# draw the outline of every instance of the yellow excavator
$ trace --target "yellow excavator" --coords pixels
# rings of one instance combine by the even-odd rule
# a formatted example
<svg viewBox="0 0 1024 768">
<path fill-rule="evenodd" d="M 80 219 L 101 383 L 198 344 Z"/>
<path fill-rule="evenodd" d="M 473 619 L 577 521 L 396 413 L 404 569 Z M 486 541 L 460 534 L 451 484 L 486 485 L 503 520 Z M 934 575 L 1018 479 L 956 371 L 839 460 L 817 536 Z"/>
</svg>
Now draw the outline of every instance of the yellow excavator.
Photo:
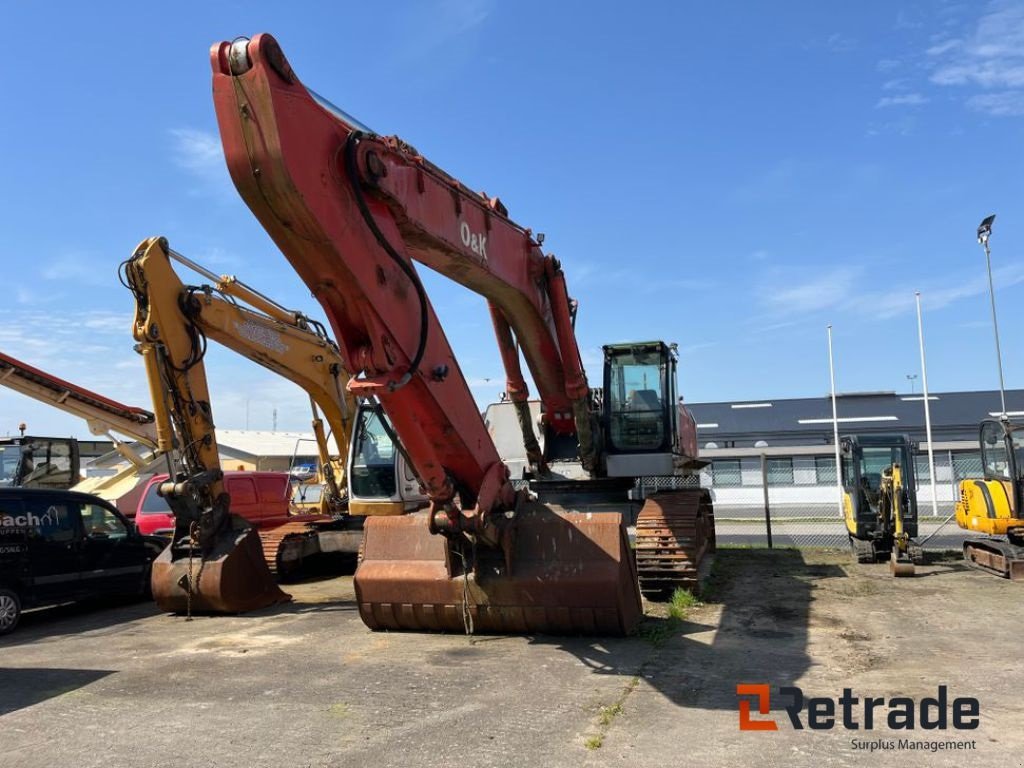
<svg viewBox="0 0 1024 768">
<path fill-rule="evenodd" d="M 1022 500 L 1024 488 L 1024 425 L 1014 423 L 1004 416 L 1000 419 L 988 419 L 981 422 L 979 431 L 983 478 L 962 480 L 959 487 L 960 495 L 955 511 L 958 526 L 986 536 L 966 540 L 963 545 L 965 562 L 973 567 L 1012 580 L 1024 580 L 1024 522 Z"/>
<path fill-rule="evenodd" d="M 913 576 L 916 565 L 923 561 L 923 550 L 914 540 L 918 533 L 918 520 L 912 444 L 907 435 L 855 435 L 843 437 L 840 442 L 844 519 L 854 556 L 859 563 L 873 563 L 883 558 L 889 560 L 892 574 L 898 577 Z"/>
<path fill-rule="evenodd" d="M 158 489 L 175 516 L 171 543 L 152 564 L 153 597 L 162 610 L 177 612 L 210 611 L 220 613 L 242 612 L 289 599 L 278 587 L 268 566 L 257 529 L 247 520 L 230 512 L 230 498 L 225 490 L 206 375 L 203 362 L 207 342 L 194 318 L 199 299 L 182 292 L 182 284 L 172 268 L 167 241 L 155 238 L 144 241 L 123 265 L 123 281 L 137 300 L 132 330 L 144 362 L 154 408 L 158 449 L 169 458 L 170 476 Z"/>
</svg>

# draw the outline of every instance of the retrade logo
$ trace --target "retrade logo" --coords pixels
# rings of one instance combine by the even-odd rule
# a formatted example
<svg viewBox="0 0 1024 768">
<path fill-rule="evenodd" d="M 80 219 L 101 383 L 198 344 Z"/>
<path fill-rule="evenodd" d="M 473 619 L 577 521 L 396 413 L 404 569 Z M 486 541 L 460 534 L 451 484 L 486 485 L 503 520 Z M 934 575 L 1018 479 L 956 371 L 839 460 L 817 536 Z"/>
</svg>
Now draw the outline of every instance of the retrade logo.
<svg viewBox="0 0 1024 768">
<path fill-rule="evenodd" d="M 740 730 L 760 731 L 774 731 L 778 729 L 777 723 L 772 719 L 760 719 L 756 720 L 751 718 L 751 703 L 756 703 L 757 711 L 762 715 L 770 714 L 770 686 L 766 684 L 737 684 L 736 692 L 739 697 L 739 724 Z"/>
<path fill-rule="evenodd" d="M 980 701 L 973 697 L 950 698 L 947 686 L 939 684 L 935 696 L 928 696 L 917 700 L 903 696 L 885 697 L 855 695 L 851 688 L 844 688 L 840 697 L 806 697 L 802 689 L 794 686 L 783 686 L 777 690 L 784 703 L 782 707 L 793 729 L 828 730 L 839 728 L 852 731 L 873 730 L 879 725 L 894 731 L 933 730 L 975 730 L 980 725 Z M 777 731 L 779 723 L 771 717 L 754 717 L 755 708 L 758 715 L 767 716 L 771 710 L 771 693 L 769 684 L 737 684 L 739 728 L 745 731 Z"/>
</svg>

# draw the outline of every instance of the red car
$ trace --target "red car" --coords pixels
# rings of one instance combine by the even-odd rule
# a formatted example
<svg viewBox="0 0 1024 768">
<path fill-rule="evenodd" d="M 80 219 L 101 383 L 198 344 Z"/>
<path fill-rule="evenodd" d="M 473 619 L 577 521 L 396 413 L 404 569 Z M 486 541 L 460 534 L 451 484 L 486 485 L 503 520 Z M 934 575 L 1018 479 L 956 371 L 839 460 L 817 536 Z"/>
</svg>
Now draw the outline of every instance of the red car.
<svg viewBox="0 0 1024 768">
<path fill-rule="evenodd" d="M 257 472 L 229 471 L 224 474 L 225 491 L 231 496 L 230 509 L 232 513 L 242 516 L 259 528 L 264 528 L 294 521 L 295 517 L 289 515 L 289 504 L 292 492 L 289 475 L 278 472 Z M 159 485 L 168 479 L 168 475 L 160 474 L 151 478 L 143 492 L 135 514 L 135 523 L 140 533 L 152 535 L 172 535 L 174 528 L 174 520 L 166 500 L 158 494 Z"/>
</svg>

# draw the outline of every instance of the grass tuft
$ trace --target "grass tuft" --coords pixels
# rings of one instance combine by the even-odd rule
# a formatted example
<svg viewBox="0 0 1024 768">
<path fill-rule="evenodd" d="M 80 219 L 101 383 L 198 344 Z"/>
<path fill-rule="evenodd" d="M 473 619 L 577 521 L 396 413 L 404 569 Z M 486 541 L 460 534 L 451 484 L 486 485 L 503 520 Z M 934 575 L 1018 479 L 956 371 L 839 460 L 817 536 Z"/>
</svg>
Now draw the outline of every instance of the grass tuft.
<svg viewBox="0 0 1024 768">
<path fill-rule="evenodd" d="M 679 588 L 674 591 L 669 604 L 668 612 L 670 617 L 679 621 L 685 620 L 688 616 L 689 610 L 700 605 L 699 599 L 692 593 L 688 590 Z"/>
</svg>

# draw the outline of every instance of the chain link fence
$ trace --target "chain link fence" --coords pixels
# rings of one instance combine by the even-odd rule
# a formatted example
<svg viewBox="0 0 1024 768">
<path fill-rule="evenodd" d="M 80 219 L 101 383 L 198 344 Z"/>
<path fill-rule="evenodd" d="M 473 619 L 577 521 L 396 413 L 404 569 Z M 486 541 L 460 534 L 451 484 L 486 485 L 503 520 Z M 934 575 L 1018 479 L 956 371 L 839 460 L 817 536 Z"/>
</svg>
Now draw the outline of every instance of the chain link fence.
<svg viewBox="0 0 1024 768">
<path fill-rule="evenodd" d="M 834 456 L 767 456 L 732 459 L 715 459 L 697 478 L 647 477 L 639 480 L 644 496 L 656 490 L 699 486 L 710 490 L 714 506 L 718 546 L 783 547 L 848 547 L 848 539 L 841 512 Z M 981 459 L 977 452 L 936 452 L 935 457 L 935 479 L 933 483 L 927 455 L 917 456 L 916 466 L 919 530 L 917 539 L 929 550 L 959 550 L 967 533 L 957 526 L 953 514 L 961 480 L 982 477 Z"/>
</svg>

